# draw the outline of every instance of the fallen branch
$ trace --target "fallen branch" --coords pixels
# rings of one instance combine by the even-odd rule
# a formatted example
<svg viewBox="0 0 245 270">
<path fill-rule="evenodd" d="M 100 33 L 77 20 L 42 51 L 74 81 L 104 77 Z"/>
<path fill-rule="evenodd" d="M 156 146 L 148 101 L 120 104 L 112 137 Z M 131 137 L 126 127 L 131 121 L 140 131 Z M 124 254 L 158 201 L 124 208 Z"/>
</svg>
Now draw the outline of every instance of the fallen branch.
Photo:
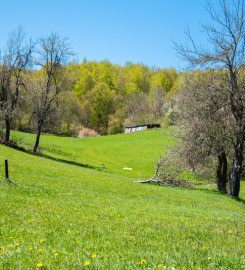
<svg viewBox="0 0 245 270">
<path fill-rule="evenodd" d="M 133 181 L 137 183 L 150 184 L 154 184 L 168 186 L 174 187 L 189 188 L 193 188 L 195 187 L 191 182 L 186 180 L 168 179 L 161 179 L 158 174 L 159 173 L 160 165 L 160 163 L 161 160 L 157 163 L 156 168 L 153 177 L 147 180 L 143 180 Z"/>
<path fill-rule="evenodd" d="M 168 186 L 174 187 L 189 188 L 194 188 L 194 185 L 188 181 L 186 180 L 177 180 L 173 179 L 169 180 L 157 179 L 148 179 L 150 180 L 146 180 L 134 181 L 134 182 L 146 184 L 154 184 Z"/>
</svg>

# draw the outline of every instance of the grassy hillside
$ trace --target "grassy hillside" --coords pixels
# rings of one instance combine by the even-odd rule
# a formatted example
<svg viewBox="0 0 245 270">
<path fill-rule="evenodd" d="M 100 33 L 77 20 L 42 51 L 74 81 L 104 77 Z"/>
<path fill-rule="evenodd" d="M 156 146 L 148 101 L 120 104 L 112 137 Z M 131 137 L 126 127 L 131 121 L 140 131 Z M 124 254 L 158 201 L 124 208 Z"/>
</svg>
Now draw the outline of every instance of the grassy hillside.
<svg viewBox="0 0 245 270">
<path fill-rule="evenodd" d="M 82 139 L 74 138 L 60 137 L 49 135 L 43 135 L 41 138 L 41 152 L 51 157 L 55 157 L 60 159 L 71 160 L 75 161 L 81 164 L 94 166 L 99 168 L 105 166 L 105 170 L 130 177 L 148 177 L 153 174 L 155 165 L 161 155 L 172 145 L 177 141 L 175 137 L 176 131 L 173 129 L 163 129 L 161 130 L 152 130 L 143 132 L 128 134 L 122 134 L 92 138 L 86 138 Z M 30 134 L 17 132 L 13 132 L 12 139 L 18 141 L 20 146 L 21 145 L 27 149 L 31 149 L 35 141 L 35 134 Z M 127 171 L 123 170 L 124 167 L 128 168 L 132 168 L 132 171 Z"/>
<path fill-rule="evenodd" d="M 103 162 L 108 170 L 106 172 L 90 169 L 24 153 L 0 145 L 1 159 L 9 158 L 11 176 L 17 185 L 0 184 L 0 269 L 58 269 L 116 269 L 175 269 L 240 270 L 245 269 L 245 208 L 244 203 L 219 194 L 214 191 L 179 189 L 138 184 L 133 182 L 138 170 L 142 170 L 142 175 L 147 176 L 151 175 L 154 164 L 162 150 L 166 150 L 169 143 L 174 143 L 169 131 L 154 131 L 135 134 L 103 137 L 93 139 L 81 140 L 51 136 L 43 136 L 41 140 L 45 153 L 64 159 L 74 159 L 75 161 L 98 166 Z M 28 145 L 33 139 L 32 135 L 15 133 L 15 136 L 22 137 L 22 144 Z M 126 165 L 135 169 L 131 172 L 126 172 L 121 169 Z M 3 179 L 3 162 L 0 162 L 0 171 Z M 242 198 L 245 199 L 244 192 L 245 186 L 242 182 Z M 131 173 L 131 177 L 124 174 Z"/>
</svg>

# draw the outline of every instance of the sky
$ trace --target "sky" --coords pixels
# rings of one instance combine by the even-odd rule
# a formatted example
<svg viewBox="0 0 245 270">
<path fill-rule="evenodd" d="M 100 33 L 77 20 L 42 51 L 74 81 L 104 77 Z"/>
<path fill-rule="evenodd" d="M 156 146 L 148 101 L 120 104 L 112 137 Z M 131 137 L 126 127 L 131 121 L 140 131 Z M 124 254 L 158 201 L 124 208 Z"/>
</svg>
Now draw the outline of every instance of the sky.
<svg viewBox="0 0 245 270">
<path fill-rule="evenodd" d="M 21 25 L 32 39 L 47 35 L 51 32 L 56 32 L 60 35 L 68 38 L 75 53 L 74 60 L 80 62 L 84 59 L 100 61 L 107 60 L 113 63 L 122 65 L 129 61 L 135 63 L 142 63 L 152 67 L 168 68 L 172 67 L 181 70 L 185 64 L 178 56 L 173 47 L 173 42 L 186 43 L 184 32 L 189 28 L 194 39 L 201 42 L 205 42 L 200 29 L 200 24 L 209 22 L 208 15 L 206 11 L 207 0 L 10 0 L 0 0 L 0 7 L 1 11 L 0 22 L 0 48 L 4 47 L 10 32 Z M 212 2 L 217 2 L 217 0 L 212 0 Z"/>
</svg>

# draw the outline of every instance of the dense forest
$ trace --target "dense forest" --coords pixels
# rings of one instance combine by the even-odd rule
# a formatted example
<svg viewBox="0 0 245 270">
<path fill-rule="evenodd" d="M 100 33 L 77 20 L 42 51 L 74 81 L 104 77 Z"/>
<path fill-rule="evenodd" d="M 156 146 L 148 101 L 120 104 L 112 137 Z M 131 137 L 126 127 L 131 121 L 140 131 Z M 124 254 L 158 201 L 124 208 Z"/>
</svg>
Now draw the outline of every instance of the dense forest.
<svg viewBox="0 0 245 270">
<path fill-rule="evenodd" d="M 178 90 L 181 78 L 175 69 L 152 69 L 142 64 L 136 64 L 128 63 L 124 66 L 115 65 L 107 61 L 97 62 L 91 62 L 84 60 L 81 64 L 75 63 L 71 63 L 64 67 L 64 73 L 65 87 L 59 94 L 57 98 L 57 109 L 52 112 L 45 124 L 43 131 L 59 134 L 78 136 L 81 126 L 94 130 L 98 134 L 113 134 L 122 132 L 125 125 L 144 124 L 148 123 L 173 124 L 175 120 L 174 113 L 171 113 L 170 97 Z M 25 131 L 37 131 L 33 125 L 31 119 L 33 108 L 33 93 L 30 88 L 26 91 L 21 91 L 21 98 L 18 104 L 17 112 L 13 124 L 13 128 Z M 29 71 L 24 80 L 29 81 L 41 74 L 42 70 Z"/>
</svg>

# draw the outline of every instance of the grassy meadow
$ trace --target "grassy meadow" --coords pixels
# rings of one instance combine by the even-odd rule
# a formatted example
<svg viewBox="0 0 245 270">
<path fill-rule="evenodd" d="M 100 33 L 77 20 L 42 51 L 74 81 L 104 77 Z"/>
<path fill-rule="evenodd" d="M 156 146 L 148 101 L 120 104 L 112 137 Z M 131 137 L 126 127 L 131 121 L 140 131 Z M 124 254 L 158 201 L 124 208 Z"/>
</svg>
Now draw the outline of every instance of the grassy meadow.
<svg viewBox="0 0 245 270">
<path fill-rule="evenodd" d="M 4 179 L 3 159 L 8 159 L 10 164 L 10 175 L 16 184 L 7 184 L 1 181 L 0 188 L 0 270 L 62 269 L 106 269 L 150 269 L 185 270 L 197 269 L 208 270 L 245 270 L 245 182 L 241 187 L 241 201 L 236 201 L 213 190 L 202 189 L 190 190 L 139 184 L 132 181 L 141 178 L 146 179 L 153 174 L 155 164 L 161 155 L 176 142 L 175 130 L 168 129 L 84 139 L 80 139 L 42 135 L 41 140 L 41 150 L 46 157 L 35 156 L 0 145 L 1 160 L 0 165 L 0 176 Z M 12 136 L 18 143 L 26 148 L 30 148 L 36 137 L 32 134 L 14 132 Z M 122 170 L 125 166 L 133 169 L 130 171 Z"/>
<path fill-rule="evenodd" d="M 177 131 L 173 129 L 168 129 L 164 130 L 154 130 L 143 132 L 128 134 L 120 134 L 108 136 L 103 136 L 92 138 L 87 138 L 81 139 L 69 137 L 59 137 L 51 135 L 42 135 L 41 138 L 40 147 L 42 154 L 47 155 L 47 157 L 76 162 L 77 165 L 86 166 L 107 171 L 121 175 L 125 175 L 133 179 L 141 177 L 146 178 L 152 176 L 156 163 L 168 148 L 176 143 Z M 17 132 L 15 131 L 12 135 L 12 139 L 18 142 L 18 144 L 26 149 L 31 150 L 35 140 L 35 134 Z M 123 170 L 123 168 L 132 168 L 132 171 Z"/>
</svg>

